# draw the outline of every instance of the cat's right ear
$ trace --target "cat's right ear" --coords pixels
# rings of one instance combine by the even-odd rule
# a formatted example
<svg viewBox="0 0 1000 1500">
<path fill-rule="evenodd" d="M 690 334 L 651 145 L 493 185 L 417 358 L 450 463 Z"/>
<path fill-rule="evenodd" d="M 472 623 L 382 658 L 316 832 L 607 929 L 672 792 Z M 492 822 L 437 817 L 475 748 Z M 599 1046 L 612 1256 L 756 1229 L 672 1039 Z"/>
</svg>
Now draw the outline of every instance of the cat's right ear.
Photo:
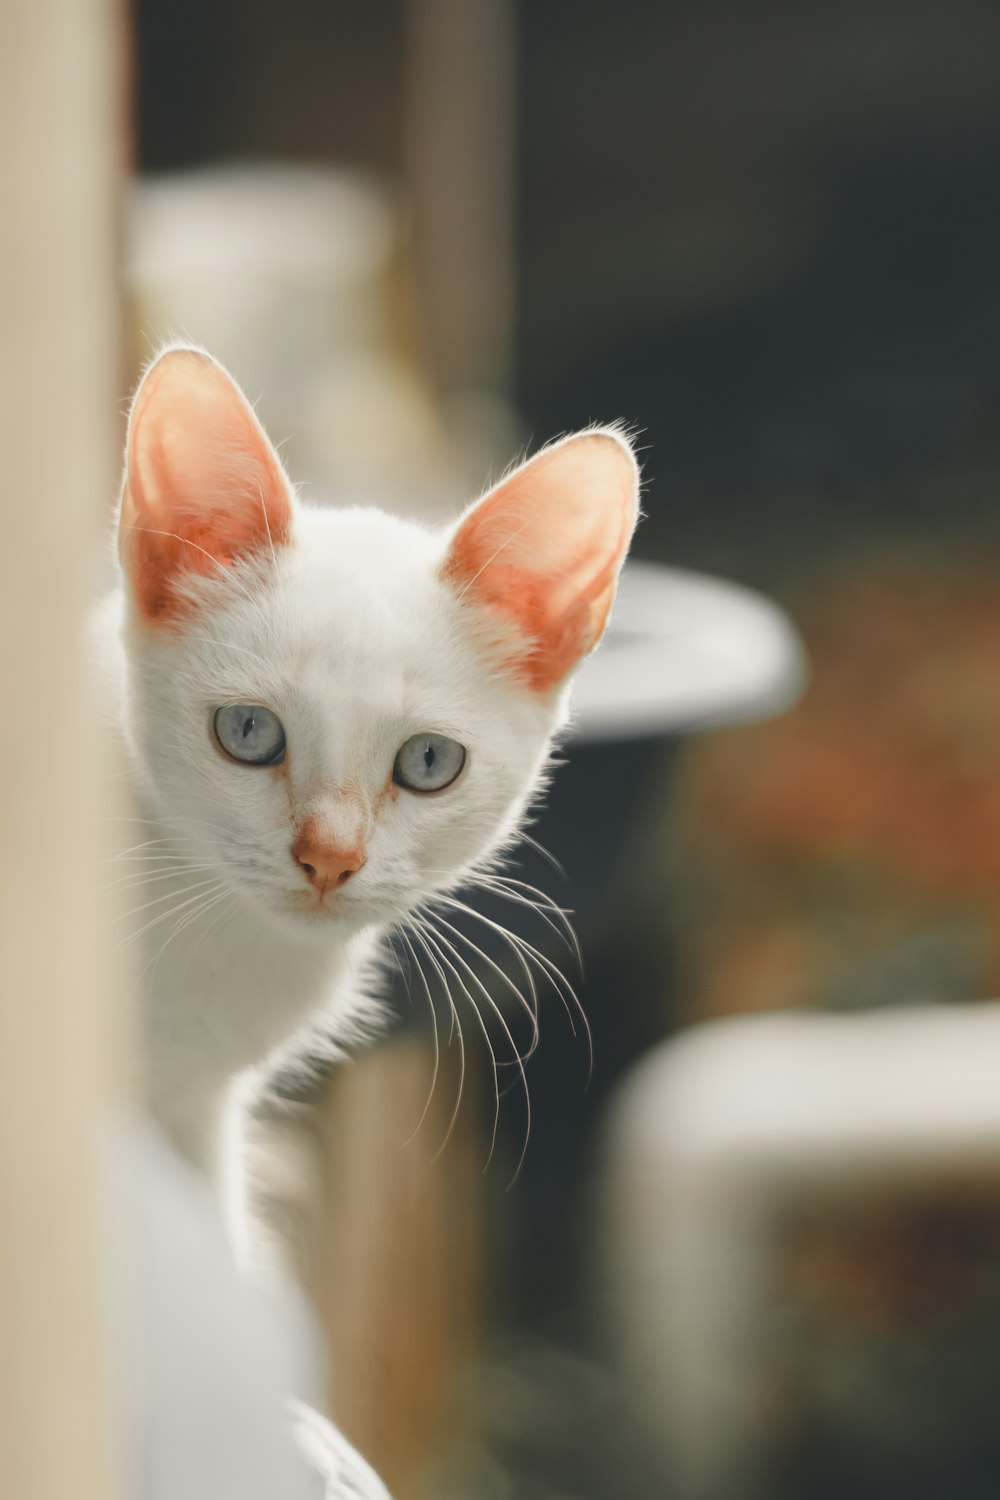
<svg viewBox="0 0 1000 1500">
<path fill-rule="evenodd" d="M 193 575 L 211 575 L 255 554 L 269 555 L 289 539 L 293 513 L 291 489 L 278 456 L 243 393 L 222 366 L 201 350 L 180 346 L 164 352 L 147 371 L 135 395 L 130 412 L 119 526 L 119 552 L 132 595 L 141 616 L 150 624 L 174 624 L 191 610 L 191 594 L 183 585 Z"/>
<path fill-rule="evenodd" d="M 451 538 L 442 575 L 460 598 L 510 628 L 513 638 L 505 641 L 502 661 L 509 674 L 539 694 L 555 692 L 600 640 L 614 601 L 618 578 L 639 513 L 639 469 L 629 440 L 621 429 L 596 427 L 553 443 L 515 470 L 464 514 Z"/>
</svg>

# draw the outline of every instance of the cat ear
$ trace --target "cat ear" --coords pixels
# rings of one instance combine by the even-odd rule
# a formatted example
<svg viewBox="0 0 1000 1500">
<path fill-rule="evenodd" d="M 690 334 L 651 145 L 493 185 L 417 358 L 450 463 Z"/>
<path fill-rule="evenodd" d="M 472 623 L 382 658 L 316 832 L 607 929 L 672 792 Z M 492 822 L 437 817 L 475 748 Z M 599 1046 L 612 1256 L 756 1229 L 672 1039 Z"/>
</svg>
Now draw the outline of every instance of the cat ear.
<svg viewBox="0 0 1000 1500">
<path fill-rule="evenodd" d="M 599 428 L 561 440 L 525 463 L 471 508 L 460 521 L 450 544 L 443 575 L 463 599 L 480 605 L 516 632 L 507 663 L 513 674 L 538 693 L 555 689 L 600 639 L 613 603 L 619 574 L 638 515 L 639 472 L 629 441 L 614 428 Z"/>
<path fill-rule="evenodd" d="M 178 346 L 162 354 L 146 373 L 133 400 L 129 421 L 119 529 L 120 556 L 138 609 L 149 623 L 173 622 L 192 608 L 182 584 L 194 574 L 210 575 L 256 552 L 268 553 L 289 539 L 292 519 L 291 490 L 277 454 L 240 389 L 220 364 L 198 349 Z"/>
</svg>

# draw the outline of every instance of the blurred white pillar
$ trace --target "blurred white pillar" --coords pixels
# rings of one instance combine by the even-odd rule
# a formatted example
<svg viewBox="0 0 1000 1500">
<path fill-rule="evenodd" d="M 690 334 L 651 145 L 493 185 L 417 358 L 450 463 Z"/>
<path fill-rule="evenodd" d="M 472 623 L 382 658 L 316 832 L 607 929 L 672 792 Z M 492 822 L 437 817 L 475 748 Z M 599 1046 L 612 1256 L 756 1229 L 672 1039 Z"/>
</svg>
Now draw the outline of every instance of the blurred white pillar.
<svg viewBox="0 0 1000 1500">
<path fill-rule="evenodd" d="M 404 162 L 412 206 L 414 253 L 421 307 L 434 375 L 446 394 L 467 386 L 504 389 L 510 372 L 513 333 L 514 279 L 515 26 L 512 0 L 409 0 Z"/>
<path fill-rule="evenodd" d="M 0 1282 L 0 1496 L 22 1500 L 107 1500 L 114 1492 L 106 1392 L 106 1342 L 102 1311 L 98 1142 L 111 1078 L 111 938 L 99 903 L 102 782 L 93 712 L 84 683 L 82 629 L 95 549 L 117 478 L 119 363 L 115 251 L 123 66 L 121 15 L 111 0 L 6 0 L 0 58 L 0 155 L 3 205 L 0 256 L 5 328 L 0 353 L 0 527 Z"/>
</svg>

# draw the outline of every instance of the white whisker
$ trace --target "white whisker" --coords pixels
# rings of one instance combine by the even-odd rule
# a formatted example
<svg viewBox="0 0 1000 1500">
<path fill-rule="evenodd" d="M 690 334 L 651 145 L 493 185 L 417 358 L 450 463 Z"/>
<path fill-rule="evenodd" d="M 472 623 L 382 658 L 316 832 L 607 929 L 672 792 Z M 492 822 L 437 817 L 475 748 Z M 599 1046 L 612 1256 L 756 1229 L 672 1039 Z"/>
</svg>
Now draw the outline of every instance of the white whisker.
<svg viewBox="0 0 1000 1500">
<path fill-rule="evenodd" d="M 460 1023 L 445 975 L 422 931 L 419 926 L 414 925 L 411 930 L 414 938 L 420 943 L 434 967 L 442 984 L 449 1006 L 452 1018 L 452 1035 L 454 1035 L 456 1024 L 460 1041 L 460 1067 L 458 1089 L 445 1135 L 432 1160 L 437 1160 L 448 1144 L 458 1115 L 464 1090 L 465 1074 L 465 1059 L 464 1040 Z"/>
<path fill-rule="evenodd" d="M 468 889 L 484 889 L 503 899 L 520 905 L 534 912 L 555 934 L 582 968 L 582 953 L 574 929 L 568 919 L 568 913 L 559 907 L 541 892 L 537 892 L 535 900 L 519 891 L 507 889 L 509 883 L 525 885 L 521 882 L 511 882 L 509 877 L 495 876 L 478 876 Z M 535 887 L 525 886 L 526 891 L 534 891 Z"/>
<path fill-rule="evenodd" d="M 238 645 L 234 642 L 213 639 L 200 635 L 199 640 L 204 644 L 215 646 L 221 649 L 235 651 L 249 657 L 267 672 L 271 671 L 272 665 L 263 656 L 249 648 Z"/>
<path fill-rule="evenodd" d="M 481 959 L 489 966 L 512 994 L 531 1022 L 532 1030 L 532 1043 L 525 1057 L 531 1057 L 540 1041 L 539 1018 L 539 998 L 532 974 L 512 935 L 497 924 L 491 923 L 486 918 L 482 919 L 508 941 L 524 972 L 532 997 L 533 1004 L 529 1004 L 524 995 L 503 968 L 468 935 L 448 922 L 440 913 L 433 910 L 433 904 L 440 903 L 471 915 L 479 916 L 474 910 L 451 898 L 439 896 L 428 907 L 428 912 L 465 943 Z"/>
<path fill-rule="evenodd" d="M 257 601 L 239 578 L 235 576 L 235 569 L 224 564 L 210 552 L 193 541 L 174 532 L 163 529 L 132 525 L 128 530 L 172 538 L 191 547 L 208 559 L 219 572 L 224 582 L 235 584 L 242 592 L 250 603 L 256 607 Z"/>
<path fill-rule="evenodd" d="M 265 498 L 262 486 L 258 480 L 257 487 L 263 516 L 269 544 L 273 563 L 276 569 L 279 565 L 271 531 Z"/>
<path fill-rule="evenodd" d="M 448 896 L 435 896 L 435 901 L 458 911 L 464 912 L 495 932 L 514 949 L 520 950 L 525 956 L 538 964 L 554 989 L 567 1016 L 573 1036 L 577 1036 L 577 1029 L 571 1007 L 575 1007 L 584 1030 L 588 1053 L 588 1083 L 593 1071 L 593 1040 L 588 1018 L 573 986 L 553 962 L 519 934 L 513 933 L 467 904 Z"/>
<path fill-rule="evenodd" d="M 431 1105 L 439 1073 L 440 1057 L 440 1046 L 437 1011 L 434 1005 L 430 988 L 417 955 L 411 944 L 405 931 L 400 926 L 397 931 L 412 957 L 423 985 L 432 1017 L 434 1052 L 434 1063 L 431 1083 L 426 1100 L 416 1125 L 410 1135 L 403 1143 L 403 1148 L 411 1143 L 423 1125 Z"/>
<path fill-rule="evenodd" d="M 488 1168 L 495 1152 L 499 1123 L 500 1095 L 498 1064 L 493 1043 L 478 1004 L 454 964 L 450 962 L 439 943 L 447 947 L 447 939 L 430 929 L 421 918 L 415 916 L 411 918 L 423 934 L 425 942 L 430 942 L 454 976 L 471 1007 L 478 1023 L 491 1059 L 493 1073 L 495 1101 L 490 1148 L 484 1168 L 484 1173 Z M 458 959 L 489 1002 L 489 995 L 482 983 L 470 968 L 452 948 L 448 950 Z"/>
<path fill-rule="evenodd" d="M 213 877 L 206 877 L 206 879 L 184 887 L 179 891 L 171 891 L 127 911 L 121 914 L 122 918 L 131 918 L 150 908 L 174 897 L 183 895 L 213 882 Z"/>
<path fill-rule="evenodd" d="M 234 895 L 204 931 L 189 955 L 184 969 L 180 977 L 180 985 L 185 980 L 195 957 L 200 950 L 206 938 L 217 928 L 221 921 L 228 917 L 239 904 L 239 898 Z M 223 892 L 215 900 L 222 900 Z"/>
<path fill-rule="evenodd" d="M 195 921 L 204 915 L 225 898 L 226 889 L 213 893 L 207 893 L 201 898 L 202 904 L 194 906 L 193 910 L 186 911 L 170 930 L 166 938 L 154 956 L 146 964 L 139 977 L 141 983 L 149 971 L 151 981 L 163 954 L 170 942 Z"/>
<path fill-rule="evenodd" d="M 133 933 L 127 934 L 123 941 L 135 941 L 152 928 L 162 922 L 168 920 L 187 907 L 205 898 L 210 893 L 203 889 L 198 889 L 194 895 L 190 896 L 184 901 L 151 919 Z M 224 886 L 225 882 L 220 881 L 216 882 L 220 888 Z M 200 883 L 211 887 L 212 881 Z"/>
<path fill-rule="evenodd" d="M 522 829 L 518 836 L 520 840 L 530 846 L 550 864 L 564 880 L 568 880 L 567 872 L 559 860 L 537 840 Z"/>
<path fill-rule="evenodd" d="M 485 957 L 466 936 L 455 929 L 438 913 L 428 913 L 422 922 L 425 931 L 433 933 L 436 939 L 445 944 L 452 956 L 475 981 L 502 1030 L 510 1047 L 514 1066 L 518 1068 L 523 1089 L 527 1114 L 527 1123 L 524 1143 L 511 1182 L 512 1186 L 520 1172 L 527 1150 L 531 1124 L 530 1094 L 524 1063 L 532 1055 L 537 1039 L 537 1029 L 531 1049 L 523 1056 L 516 1044 L 503 1013 L 484 984 L 458 952 L 454 945 L 438 929 L 430 927 L 427 917 L 432 915 L 479 953 L 480 957 Z M 496 1057 L 482 1016 L 477 1005 L 476 1010 L 496 1067 Z"/>
<path fill-rule="evenodd" d="M 153 872 L 142 870 L 132 872 L 108 884 L 105 888 L 109 893 L 124 888 L 135 889 L 149 884 L 179 877 L 211 868 L 204 860 L 197 863 L 184 864 Z"/>
</svg>

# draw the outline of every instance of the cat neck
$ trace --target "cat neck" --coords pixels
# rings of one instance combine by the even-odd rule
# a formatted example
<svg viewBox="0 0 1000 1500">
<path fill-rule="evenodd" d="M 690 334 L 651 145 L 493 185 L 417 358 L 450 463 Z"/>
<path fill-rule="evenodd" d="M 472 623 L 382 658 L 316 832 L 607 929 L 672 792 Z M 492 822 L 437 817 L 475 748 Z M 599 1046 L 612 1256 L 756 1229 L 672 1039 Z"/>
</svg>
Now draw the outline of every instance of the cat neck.
<svg viewBox="0 0 1000 1500">
<path fill-rule="evenodd" d="M 226 1108 L 235 1079 L 267 1064 L 320 1010 L 331 1033 L 348 1031 L 362 1004 L 363 986 L 352 982 L 363 960 L 365 937 L 345 924 L 331 922 L 321 935 L 288 933 L 266 919 L 238 895 L 203 887 L 209 894 L 203 902 L 190 873 L 158 877 L 148 926 L 140 938 L 139 1027 L 144 1060 L 146 1097 L 151 1112 L 182 1154 L 209 1177 L 217 1177 Z M 170 850 L 169 833 L 157 827 L 155 816 L 147 815 L 146 823 L 167 842 L 153 847 Z M 158 911 L 181 914 L 158 919 Z"/>
</svg>

